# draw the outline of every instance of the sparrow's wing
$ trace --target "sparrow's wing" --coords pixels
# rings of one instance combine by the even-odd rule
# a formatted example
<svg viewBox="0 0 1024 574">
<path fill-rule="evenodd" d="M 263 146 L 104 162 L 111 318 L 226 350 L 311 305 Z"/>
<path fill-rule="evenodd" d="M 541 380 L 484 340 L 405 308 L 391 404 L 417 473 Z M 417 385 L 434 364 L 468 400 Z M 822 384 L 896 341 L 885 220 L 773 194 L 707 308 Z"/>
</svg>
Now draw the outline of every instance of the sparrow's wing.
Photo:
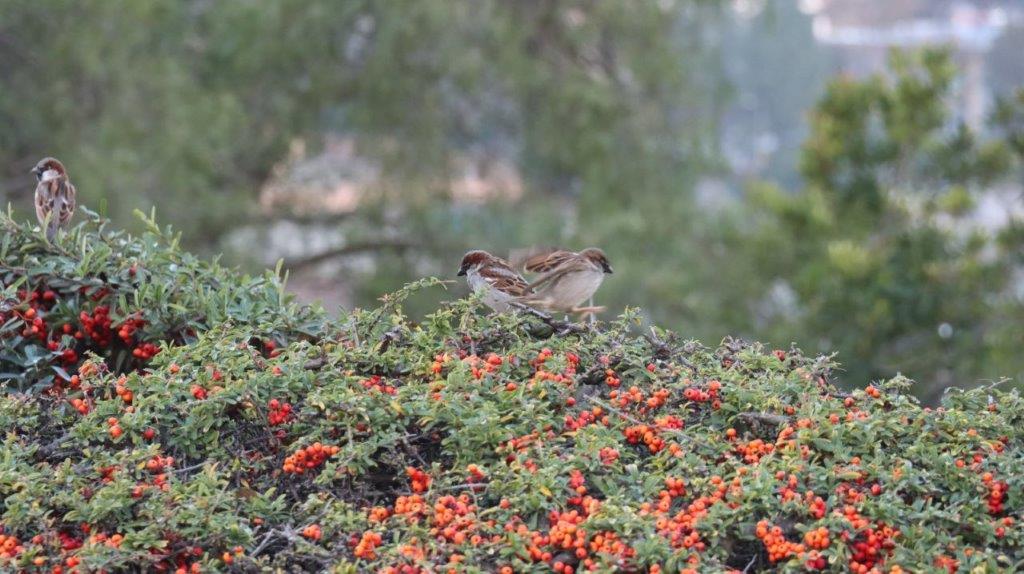
<svg viewBox="0 0 1024 574">
<path fill-rule="evenodd" d="M 42 181 L 37 184 L 34 198 L 35 207 L 37 218 L 41 226 L 47 225 L 47 214 L 50 212 L 52 205 L 51 181 Z"/>
<path fill-rule="evenodd" d="M 567 274 L 586 270 L 589 266 L 588 262 L 576 253 L 567 251 L 561 251 L 550 254 L 545 260 L 536 262 L 532 267 L 542 274 L 530 283 L 530 287 L 535 290 L 547 286 L 552 286 Z"/>
<path fill-rule="evenodd" d="M 36 189 L 35 201 L 36 213 L 41 225 L 45 225 L 47 237 L 52 240 L 55 236 L 58 229 L 67 225 L 73 215 L 76 203 L 76 191 L 73 185 L 64 177 L 59 177 L 40 183 Z"/>
<path fill-rule="evenodd" d="M 528 283 L 508 265 L 502 261 L 498 260 L 480 269 L 479 274 L 492 288 L 516 297 L 522 297 L 528 295 L 532 292 Z"/>
<path fill-rule="evenodd" d="M 563 250 L 556 250 L 548 252 L 541 253 L 527 259 L 523 265 L 524 270 L 533 273 L 545 273 L 562 266 L 567 262 L 576 258 L 577 254 L 571 251 Z"/>
<path fill-rule="evenodd" d="M 55 201 L 54 210 L 55 215 L 53 219 L 57 220 L 57 225 L 61 227 L 66 227 L 69 223 L 74 213 L 76 205 L 76 189 L 73 184 L 65 178 L 60 178 L 60 183 Z"/>
</svg>

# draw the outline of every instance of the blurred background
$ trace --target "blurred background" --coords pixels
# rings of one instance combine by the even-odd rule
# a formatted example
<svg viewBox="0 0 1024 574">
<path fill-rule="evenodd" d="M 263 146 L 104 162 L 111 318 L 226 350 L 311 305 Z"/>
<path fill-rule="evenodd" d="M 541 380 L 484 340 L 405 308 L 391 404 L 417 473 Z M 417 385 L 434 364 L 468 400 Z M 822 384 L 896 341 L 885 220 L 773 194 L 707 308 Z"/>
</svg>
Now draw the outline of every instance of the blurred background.
<svg viewBox="0 0 1024 574">
<path fill-rule="evenodd" d="M 131 228 L 133 210 L 156 207 L 158 219 L 179 229 L 188 248 L 255 270 L 284 259 L 292 291 L 334 309 L 373 305 L 379 295 L 427 274 L 453 279 L 463 251 L 482 247 L 502 256 L 525 245 L 602 246 L 616 268 L 597 296 L 611 317 L 625 306 L 642 307 L 646 320 L 714 345 L 726 334 L 839 355 L 842 380 L 853 386 L 901 372 L 917 380 L 919 396 L 931 402 L 947 387 L 1024 381 L 1024 196 L 1024 4 L 1016 0 L 421 0 L 413 1 L 255 0 L 0 0 L 0 203 L 11 202 L 20 218 L 31 219 L 32 164 L 48 153 L 63 159 L 85 205 Z M 413 301 L 413 314 L 466 292 L 461 282 Z"/>
</svg>

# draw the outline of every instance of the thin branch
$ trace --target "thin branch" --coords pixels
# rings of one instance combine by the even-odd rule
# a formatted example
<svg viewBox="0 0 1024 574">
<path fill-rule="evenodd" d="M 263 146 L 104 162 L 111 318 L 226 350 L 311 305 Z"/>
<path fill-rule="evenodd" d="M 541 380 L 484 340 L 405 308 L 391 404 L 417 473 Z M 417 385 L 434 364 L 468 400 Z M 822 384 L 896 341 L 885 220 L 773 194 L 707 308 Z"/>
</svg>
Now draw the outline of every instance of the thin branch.
<svg viewBox="0 0 1024 574">
<path fill-rule="evenodd" d="M 63 435 L 51 442 L 43 446 L 36 451 L 36 456 L 46 459 L 53 455 L 71 436 L 71 432 L 67 431 Z"/>
<path fill-rule="evenodd" d="M 556 334 L 561 335 L 576 333 L 586 332 L 588 328 L 569 322 L 555 320 L 549 315 L 522 303 L 513 300 L 509 305 L 528 314 L 538 318 L 546 324 L 554 329 Z"/>
<path fill-rule="evenodd" d="M 303 365 L 303 370 L 318 370 L 322 368 L 326 365 L 326 357 L 322 356 L 308 361 Z"/>
<path fill-rule="evenodd" d="M 776 426 L 782 426 L 790 423 L 790 418 L 785 416 L 767 413 L 747 412 L 736 414 L 737 418 L 745 419 L 748 422 L 754 422 Z"/>
<path fill-rule="evenodd" d="M 308 267 L 336 258 L 367 252 L 387 250 L 393 250 L 402 251 L 413 247 L 414 245 L 411 241 L 404 239 L 400 240 L 383 240 L 354 243 L 321 252 L 307 257 L 294 259 L 285 261 L 284 268 L 298 270 Z"/>
<path fill-rule="evenodd" d="M 475 483 L 473 484 L 461 484 L 451 485 L 446 487 L 430 488 L 430 492 L 446 492 L 464 490 L 472 490 L 475 492 L 479 492 L 487 490 L 489 483 Z"/>
<path fill-rule="evenodd" d="M 172 472 L 175 474 L 180 474 L 184 473 L 201 468 L 205 466 L 211 462 L 209 461 L 206 461 L 199 463 L 186 467 L 175 469 Z"/>
</svg>

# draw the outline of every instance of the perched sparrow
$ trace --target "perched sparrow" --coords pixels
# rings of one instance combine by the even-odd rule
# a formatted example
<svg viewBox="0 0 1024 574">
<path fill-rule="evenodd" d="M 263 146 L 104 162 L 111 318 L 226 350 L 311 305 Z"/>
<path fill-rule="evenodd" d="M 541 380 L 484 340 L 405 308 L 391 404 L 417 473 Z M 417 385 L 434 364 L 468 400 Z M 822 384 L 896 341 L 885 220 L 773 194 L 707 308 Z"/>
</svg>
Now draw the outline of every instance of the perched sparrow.
<svg viewBox="0 0 1024 574">
<path fill-rule="evenodd" d="M 538 304 L 553 311 L 568 313 L 594 313 L 604 309 L 599 307 L 579 307 L 586 301 L 591 299 L 604 280 L 604 275 L 613 273 L 609 261 L 603 251 L 597 248 L 588 248 L 578 253 L 564 250 L 559 250 L 539 254 L 529 258 L 524 262 L 523 267 L 526 271 L 541 275 L 529 285 Z"/>
<path fill-rule="evenodd" d="M 67 227 L 73 215 L 76 205 L 76 190 L 69 180 L 63 164 L 55 158 L 48 157 L 39 161 L 31 171 L 37 177 L 38 183 L 35 190 L 35 205 L 37 217 L 41 226 L 45 227 L 47 238 L 52 241 L 58 229 Z"/>
<path fill-rule="evenodd" d="M 465 254 L 457 275 L 466 277 L 471 290 L 483 292 L 483 302 L 494 310 L 500 312 L 508 310 L 510 302 L 524 300 L 531 295 L 530 287 L 523 277 L 513 269 L 507 262 L 484 251 L 474 250 Z"/>
</svg>

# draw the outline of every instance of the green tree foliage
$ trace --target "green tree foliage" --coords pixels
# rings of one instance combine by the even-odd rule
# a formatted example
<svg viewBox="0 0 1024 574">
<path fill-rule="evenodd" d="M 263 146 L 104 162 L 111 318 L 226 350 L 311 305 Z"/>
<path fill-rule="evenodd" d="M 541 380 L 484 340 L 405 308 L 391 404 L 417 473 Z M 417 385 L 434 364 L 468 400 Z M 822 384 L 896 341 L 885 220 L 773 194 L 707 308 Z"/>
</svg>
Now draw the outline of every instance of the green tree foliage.
<svg viewBox="0 0 1024 574">
<path fill-rule="evenodd" d="M 140 239 L 89 224 L 48 245 L 38 232 L 4 219 L 4 255 L 19 262 L 4 269 L 5 301 L 0 357 L 21 356 L 28 344 L 21 331 L 41 326 L 42 339 L 98 355 L 69 361 L 60 353 L 42 359 L 65 365 L 72 376 L 5 363 L 20 376 L 6 378 L 0 396 L 0 565 L 4 570 L 129 571 L 135 570 L 401 572 L 595 572 L 818 571 L 1016 570 L 1024 559 L 1019 509 L 1022 502 L 1021 397 L 995 388 L 948 393 L 940 410 L 921 408 L 901 378 L 845 393 L 831 385 L 832 360 L 732 341 L 712 350 L 659 329 L 637 337 L 633 312 L 600 329 L 573 328 L 525 314 L 484 315 L 474 298 L 444 304 L 417 323 L 401 310 L 408 295 L 438 283 L 429 279 L 382 298 L 380 306 L 334 320 L 289 306 L 273 273 L 255 280 L 194 259 L 156 228 Z M 102 304 L 117 318 L 142 317 L 138 338 L 160 342 L 159 353 L 142 363 L 122 364 L 91 333 L 78 340 L 63 329 L 96 331 L 86 319 Z M 182 338 L 180 324 L 195 330 Z"/>
<path fill-rule="evenodd" d="M 978 220 L 974 208 L 979 200 L 1014 173 L 1016 151 L 1012 137 L 985 138 L 953 119 L 944 102 L 950 95 L 955 72 L 947 54 L 940 50 L 892 55 L 891 76 L 862 80 L 840 79 L 832 83 L 811 116 L 811 134 L 803 150 L 802 171 L 807 186 L 795 195 L 767 185 L 755 186 L 750 197 L 759 214 L 758 223 L 742 240 L 756 246 L 757 256 L 750 259 L 759 277 L 778 277 L 794 290 L 798 303 L 795 309 L 759 334 L 802 341 L 837 350 L 852 380 L 891 376 L 898 372 L 912 372 L 927 386 L 920 390 L 935 393 L 952 384 L 973 384 L 977 379 L 1022 373 L 1020 358 L 1007 361 L 1006 350 L 1019 345 L 1019 336 L 997 335 L 1000 314 L 1020 306 L 1019 294 L 1014 295 L 1015 260 L 1020 241 L 1002 240 L 987 221 Z M 1011 220 L 1010 230 L 1021 225 Z"/>
<path fill-rule="evenodd" d="M 144 3 L 68 2 L 61 0 L 10 0 L 0 21 L 1 121 L 8 127 L 0 137 L 0 163 L 8 197 L 26 198 L 32 186 L 17 179 L 40 154 L 64 157 L 88 205 L 107 199 L 111 215 L 121 222 L 140 203 L 152 202 L 194 241 L 207 243 L 254 214 L 254 193 L 296 138 L 308 140 L 314 148 L 323 132 L 340 131 L 357 136 L 361 151 L 383 161 L 388 178 L 380 190 L 382 209 L 412 208 L 409 228 L 430 224 L 432 217 L 412 218 L 445 198 L 454 153 L 483 146 L 522 166 L 541 195 L 568 191 L 626 202 L 622 189 L 651 189 L 637 177 L 671 178 L 665 162 L 679 168 L 679 157 L 694 146 L 679 134 L 696 138 L 714 115 L 692 113 L 707 100 L 706 91 L 682 80 L 703 62 L 699 24 L 714 10 L 712 2 L 636 3 L 619 0 L 538 2 L 483 1 L 355 2 L 158 0 Z M 432 246 L 445 241 L 437 224 L 423 232 Z"/>
</svg>

